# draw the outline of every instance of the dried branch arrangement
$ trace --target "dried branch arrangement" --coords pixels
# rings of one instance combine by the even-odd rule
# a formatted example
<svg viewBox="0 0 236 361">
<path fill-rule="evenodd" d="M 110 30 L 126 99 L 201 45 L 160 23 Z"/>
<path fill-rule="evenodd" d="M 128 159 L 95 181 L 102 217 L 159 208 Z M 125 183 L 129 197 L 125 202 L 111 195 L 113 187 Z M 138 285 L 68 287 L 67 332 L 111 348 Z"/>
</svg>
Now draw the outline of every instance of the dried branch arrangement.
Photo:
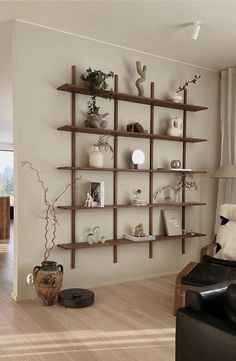
<svg viewBox="0 0 236 361">
<path fill-rule="evenodd" d="M 99 137 L 97 143 L 93 145 L 98 147 L 100 151 L 104 150 L 106 153 L 106 151 L 110 151 L 112 154 L 112 158 L 110 159 L 113 159 L 114 154 L 114 150 L 110 143 L 109 142 L 109 138 L 111 137 L 104 135 Z"/>
<path fill-rule="evenodd" d="M 187 86 L 188 87 L 191 83 L 196 84 L 197 81 L 199 81 L 197 80 L 201 78 L 201 75 L 197 74 L 194 74 L 194 76 L 192 80 L 186 80 L 184 84 L 185 85 L 179 86 L 179 87 L 176 92 L 177 93 L 184 90 Z"/>
<path fill-rule="evenodd" d="M 32 163 L 28 161 L 21 162 L 22 166 L 28 166 L 36 175 L 38 183 L 40 184 L 43 192 L 43 200 L 46 208 L 42 211 L 43 215 L 36 215 L 41 219 L 45 221 L 45 226 L 44 241 L 45 239 L 44 248 L 44 261 L 47 261 L 50 256 L 50 254 L 55 245 L 55 243 L 57 228 L 59 225 L 56 204 L 61 197 L 69 188 L 73 184 L 68 184 L 60 194 L 52 201 L 50 201 L 48 196 L 49 188 L 45 184 L 41 177 L 39 170 L 33 167 Z M 75 182 L 81 180 L 81 177 L 75 179 Z"/>
<path fill-rule="evenodd" d="M 194 178 L 192 174 L 183 174 L 179 176 L 176 182 L 176 183 L 161 187 L 154 193 L 153 198 L 156 199 L 159 194 L 166 190 L 172 190 L 176 196 L 184 187 L 186 190 L 190 190 L 192 189 L 196 191 L 197 189 L 198 191 L 198 187 L 194 180 Z"/>
</svg>

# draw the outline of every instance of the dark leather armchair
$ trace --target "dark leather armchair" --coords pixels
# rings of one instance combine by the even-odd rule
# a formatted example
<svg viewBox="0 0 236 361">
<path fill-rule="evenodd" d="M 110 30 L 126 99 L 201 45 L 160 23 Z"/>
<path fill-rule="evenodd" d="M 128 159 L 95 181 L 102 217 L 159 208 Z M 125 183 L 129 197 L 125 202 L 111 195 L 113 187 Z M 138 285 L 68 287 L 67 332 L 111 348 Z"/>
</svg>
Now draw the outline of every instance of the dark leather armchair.
<svg viewBox="0 0 236 361">
<path fill-rule="evenodd" d="M 228 284 L 224 283 L 208 287 L 201 288 L 201 290 L 191 290 L 186 292 L 186 307 L 182 308 L 177 311 L 176 326 L 176 361 L 236 361 L 236 283 Z"/>
</svg>

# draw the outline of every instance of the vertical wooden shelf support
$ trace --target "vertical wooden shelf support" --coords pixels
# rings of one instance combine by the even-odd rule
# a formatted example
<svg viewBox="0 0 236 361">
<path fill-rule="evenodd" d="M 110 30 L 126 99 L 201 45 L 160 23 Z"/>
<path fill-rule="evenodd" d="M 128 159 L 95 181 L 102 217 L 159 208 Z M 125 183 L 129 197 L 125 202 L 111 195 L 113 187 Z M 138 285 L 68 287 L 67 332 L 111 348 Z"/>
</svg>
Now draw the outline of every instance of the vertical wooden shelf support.
<svg viewBox="0 0 236 361">
<path fill-rule="evenodd" d="M 149 203 L 153 205 L 153 172 L 149 172 Z M 150 134 L 154 134 L 154 105 L 150 105 Z M 153 207 L 149 208 L 149 235 L 153 235 Z M 154 144 L 154 140 L 152 137 L 150 140 L 150 169 L 153 170 L 153 166 Z M 149 258 L 153 258 L 153 241 L 149 242 Z M 151 82 L 150 92 L 150 96 L 154 99 L 154 82 Z"/>
<path fill-rule="evenodd" d="M 117 188 L 118 190 L 117 183 L 117 178 L 118 176 L 117 172 L 113 172 L 113 202 L 115 206 L 117 203 Z M 118 137 L 114 135 L 114 169 L 118 168 Z M 113 239 L 117 239 L 117 208 L 113 208 Z M 118 130 L 118 101 L 116 98 L 114 101 L 114 130 Z M 117 245 L 113 245 L 113 263 L 117 263 Z M 118 75 L 115 75 L 114 82 L 114 91 L 118 93 Z"/>
<path fill-rule="evenodd" d="M 76 177 L 76 171 L 72 169 L 71 174 L 71 204 L 73 208 L 76 204 L 76 183 L 75 185 Z M 71 137 L 71 166 L 74 167 L 76 166 L 76 134 L 72 132 Z M 71 243 L 75 243 L 76 241 L 76 213 L 74 209 L 72 209 L 71 212 Z M 74 126 L 76 125 L 76 94 L 72 92 L 71 97 L 71 125 Z M 72 84 L 76 85 L 76 67 L 72 65 Z M 75 250 L 71 250 L 71 268 L 75 268 Z"/>
<path fill-rule="evenodd" d="M 183 110 L 183 137 L 186 137 L 187 131 L 187 111 L 185 110 Z M 182 162 L 182 167 L 185 168 L 186 168 L 186 142 L 183 142 Z M 185 229 L 185 223 L 186 225 L 185 218 L 185 206 L 183 206 L 182 209 L 182 229 Z M 186 197 L 185 196 L 185 187 L 182 187 L 182 202 L 185 202 Z M 182 254 L 185 254 L 185 240 L 186 239 L 182 238 Z M 184 89 L 184 104 L 187 104 L 187 89 Z M 185 176 L 183 173 L 183 177 L 185 178 Z"/>
</svg>

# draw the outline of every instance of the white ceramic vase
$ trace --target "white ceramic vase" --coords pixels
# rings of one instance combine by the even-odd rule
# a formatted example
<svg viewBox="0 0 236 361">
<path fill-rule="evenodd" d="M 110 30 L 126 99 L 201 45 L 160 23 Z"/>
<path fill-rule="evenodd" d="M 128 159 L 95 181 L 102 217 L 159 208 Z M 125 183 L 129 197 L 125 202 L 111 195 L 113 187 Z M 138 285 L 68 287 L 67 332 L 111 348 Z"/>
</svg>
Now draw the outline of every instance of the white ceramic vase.
<svg viewBox="0 0 236 361">
<path fill-rule="evenodd" d="M 92 147 L 91 145 L 91 150 L 89 154 L 89 166 L 91 167 L 98 168 L 102 168 L 103 166 L 103 155 L 101 151 L 99 150 L 98 146 L 93 145 Z"/>
<path fill-rule="evenodd" d="M 167 131 L 167 135 L 172 136 L 182 136 L 183 132 L 182 123 L 182 119 L 180 117 L 176 117 L 176 118 L 170 120 L 169 125 Z"/>
</svg>

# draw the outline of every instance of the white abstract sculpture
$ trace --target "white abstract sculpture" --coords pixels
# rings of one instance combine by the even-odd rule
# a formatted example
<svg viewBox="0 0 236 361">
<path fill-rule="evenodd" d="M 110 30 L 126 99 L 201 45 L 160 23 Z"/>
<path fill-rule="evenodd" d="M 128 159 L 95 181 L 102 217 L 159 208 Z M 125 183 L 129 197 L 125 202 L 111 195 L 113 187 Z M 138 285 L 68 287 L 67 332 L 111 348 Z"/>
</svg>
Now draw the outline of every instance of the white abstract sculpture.
<svg viewBox="0 0 236 361">
<path fill-rule="evenodd" d="M 92 207 L 93 203 L 93 199 L 91 195 L 89 194 L 91 193 L 87 193 L 87 198 L 85 202 L 84 207 Z"/>
<path fill-rule="evenodd" d="M 141 62 L 139 61 L 137 61 L 136 64 L 137 71 L 138 73 L 141 77 L 137 79 L 136 84 L 135 82 L 137 89 L 138 87 L 139 96 L 144 96 L 144 89 L 141 83 L 145 81 L 146 79 L 146 75 L 147 67 L 145 64 L 142 69 L 141 66 Z"/>
</svg>

